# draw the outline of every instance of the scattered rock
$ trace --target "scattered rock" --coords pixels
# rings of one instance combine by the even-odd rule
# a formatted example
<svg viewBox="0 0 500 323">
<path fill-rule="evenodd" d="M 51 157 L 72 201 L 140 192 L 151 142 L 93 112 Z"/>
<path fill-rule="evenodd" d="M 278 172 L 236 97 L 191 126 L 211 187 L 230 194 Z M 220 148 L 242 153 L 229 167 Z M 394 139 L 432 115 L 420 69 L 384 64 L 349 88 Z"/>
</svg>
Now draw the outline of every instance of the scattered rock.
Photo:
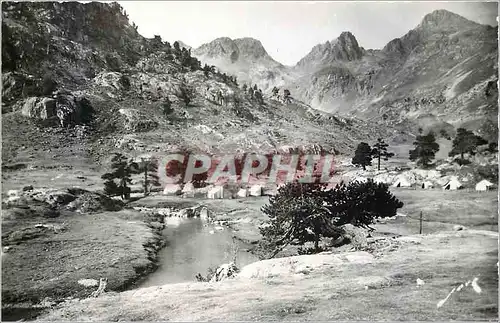
<svg viewBox="0 0 500 323">
<path fill-rule="evenodd" d="M 95 287 L 99 285 L 99 281 L 98 281 L 94 279 L 80 279 L 79 281 L 78 279 L 78 284 L 82 285 L 86 287 Z"/>
</svg>

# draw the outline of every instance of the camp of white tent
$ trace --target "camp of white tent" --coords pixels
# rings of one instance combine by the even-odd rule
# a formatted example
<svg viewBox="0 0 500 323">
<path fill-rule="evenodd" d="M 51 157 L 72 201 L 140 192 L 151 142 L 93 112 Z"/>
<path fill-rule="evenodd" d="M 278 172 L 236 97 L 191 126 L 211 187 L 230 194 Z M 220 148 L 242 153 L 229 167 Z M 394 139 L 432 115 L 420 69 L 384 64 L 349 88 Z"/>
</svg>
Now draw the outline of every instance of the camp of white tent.
<svg viewBox="0 0 500 323">
<path fill-rule="evenodd" d="M 476 184 L 475 189 L 477 191 L 486 191 L 490 189 L 494 184 L 489 181 L 484 179 Z"/>
<path fill-rule="evenodd" d="M 401 176 L 397 176 L 397 177 L 394 183 L 393 182 L 393 187 L 411 187 L 411 182 L 406 176 L 400 175 Z"/>
<path fill-rule="evenodd" d="M 421 188 L 425 189 L 429 189 L 434 187 L 433 183 L 429 181 L 425 181 L 424 183 L 423 181 Z"/>
<path fill-rule="evenodd" d="M 456 190 L 461 188 L 462 186 L 462 184 L 455 178 L 452 179 L 446 183 L 443 187 L 444 190 Z"/>
</svg>

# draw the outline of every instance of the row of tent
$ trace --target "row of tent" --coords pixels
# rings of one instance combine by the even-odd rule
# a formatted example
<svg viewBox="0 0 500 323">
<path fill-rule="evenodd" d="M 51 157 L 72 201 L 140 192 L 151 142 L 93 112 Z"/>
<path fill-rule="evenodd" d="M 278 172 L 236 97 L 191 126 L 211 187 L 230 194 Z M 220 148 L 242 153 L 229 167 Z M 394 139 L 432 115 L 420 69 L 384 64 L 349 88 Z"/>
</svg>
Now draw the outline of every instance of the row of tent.
<svg viewBox="0 0 500 323">
<path fill-rule="evenodd" d="M 457 190 L 463 187 L 459 180 L 455 178 L 452 178 L 441 187 L 445 190 Z M 403 176 L 398 176 L 395 182 L 391 185 L 394 187 L 412 187 L 412 184 L 410 180 Z M 475 191 L 487 191 L 495 185 L 489 181 L 485 179 L 477 183 L 475 187 Z M 420 184 L 421 189 L 429 189 L 434 188 L 434 183 L 429 181 L 425 181 Z M 359 177 L 354 180 L 364 182 L 368 179 L 363 177 Z"/>
<path fill-rule="evenodd" d="M 235 195 L 233 191 L 221 185 L 217 186 L 210 186 L 203 188 L 195 188 L 193 184 L 189 182 L 184 185 L 183 187 L 179 184 L 170 184 L 165 187 L 163 193 L 165 195 L 181 195 L 185 197 L 206 197 L 210 199 L 218 199 L 235 198 L 243 198 L 251 196 L 262 196 L 264 193 L 264 189 L 262 185 L 253 185 L 248 188 L 240 188 Z"/>
</svg>

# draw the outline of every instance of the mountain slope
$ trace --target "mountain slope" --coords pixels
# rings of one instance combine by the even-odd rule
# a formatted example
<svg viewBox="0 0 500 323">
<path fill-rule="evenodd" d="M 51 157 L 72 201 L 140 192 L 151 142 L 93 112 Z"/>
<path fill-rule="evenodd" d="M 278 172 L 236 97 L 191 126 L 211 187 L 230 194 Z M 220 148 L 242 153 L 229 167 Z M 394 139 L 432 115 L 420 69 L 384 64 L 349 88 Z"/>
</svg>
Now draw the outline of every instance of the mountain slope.
<svg viewBox="0 0 500 323">
<path fill-rule="evenodd" d="M 275 150 L 288 146 L 306 148 L 320 145 L 329 151 L 349 152 L 359 139 L 373 137 L 376 130 L 357 120 L 342 120 L 330 115 L 319 116 L 306 105 L 294 99 L 289 105 L 266 97 L 262 105 L 252 99 L 230 80 L 217 73 L 204 74 L 197 62 L 186 60 L 184 51 L 176 52 L 171 45 L 157 37 L 150 39 L 142 38 L 130 24 L 119 5 L 94 3 L 4 3 L 2 27 L 3 31 L 3 112 L 4 160 L 8 165 L 20 162 L 42 166 L 81 163 L 103 162 L 115 151 L 133 155 L 170 152 L 182 148 L 213 153 L 233 153 L 237 150 L 260 152 Z M 271 62 L 264 51 L 248 53 L 248 48 L 258 48 L 258 44 L 249 39 L 234 40 L 241 59 Z M 61 129 L 56 114 L 68 108 L 72 109 L 68 125 Z M 220 92 L 224 95 L 224 104 L 217 103 L 214 95 Z M 186 105 L 184 93 L 189 93 L 190 102 Z M 74 140 L 81 149 L 73 151 Z"/>
<path fill-rule="evenodd" d="M 495 28 L 475 23 L 445 10 L 438 10 L 425 16 L 419 25 L 402 37 L 391 41 L 381 50 L 364 50 L 360 47 L 352 34 L 343 32 L 336 41 L 317 46 L 294 67 L 302 72 L 300 78 L 288 85 L 296 96 L 316 108 L 327 111 L 395 124 L 407 120 L 415 121 L 415 127 L 432 123 L 438 128 L 468 127 L 492 139 L 497 135 L 490 130 L 496 128 L 498 91 L 496 87 L 497 73 L 497 33 Z"/>
</svg>

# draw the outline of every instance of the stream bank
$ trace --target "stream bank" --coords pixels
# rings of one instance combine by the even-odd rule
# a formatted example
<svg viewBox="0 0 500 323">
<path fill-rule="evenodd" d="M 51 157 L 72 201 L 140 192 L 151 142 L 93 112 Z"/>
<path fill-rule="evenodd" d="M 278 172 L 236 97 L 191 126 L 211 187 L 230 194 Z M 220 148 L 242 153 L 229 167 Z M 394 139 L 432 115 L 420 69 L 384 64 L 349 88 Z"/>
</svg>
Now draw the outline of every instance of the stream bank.
<svg viewBox="0 0 500 323">
<path fill-rule="evenodd" d="M 127 209 L 121 211 L 84 214 L 68 211 L 61 211 L 57 217 L 46 217 L 43 212 L 29 213 L 30 209 L 16 208 L 8 208 L 2 213 L 2 321 L 33 320 L 41 313 L 58 303 L 73 298 L 87 298 L 96 290 L 98 286 L 81 284 L 81 280 L 92 280 L 98 282 L 100 278 L 108 278 L 107 291 L 124 291 L 134 287 L 137 282 L 157 268 L 157 253 L 165 245 L 162 234 L 164 217 L 153 214 L 143 214 Z"/>
</svg>

